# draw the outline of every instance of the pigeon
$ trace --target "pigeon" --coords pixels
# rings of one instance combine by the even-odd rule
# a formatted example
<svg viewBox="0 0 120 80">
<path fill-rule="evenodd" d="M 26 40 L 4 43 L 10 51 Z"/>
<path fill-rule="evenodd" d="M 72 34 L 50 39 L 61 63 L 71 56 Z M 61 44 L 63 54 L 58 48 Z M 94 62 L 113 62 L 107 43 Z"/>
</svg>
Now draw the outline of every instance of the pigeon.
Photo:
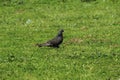
<svg viewBox="0 0 120 80">
<path fill-rule="evenodd" d="M 54 38 L 50 40 L 45 43 L 39 44 L 35 44 L 39 47 L 41 47 L 45 46 L 50 47 L 59 48 L 59 46 L 63 41 L 63 34 L 64 30 L 62 29 L 61 29 L 56 36 L 55 38 L 54 36 Z"/>
</svg>

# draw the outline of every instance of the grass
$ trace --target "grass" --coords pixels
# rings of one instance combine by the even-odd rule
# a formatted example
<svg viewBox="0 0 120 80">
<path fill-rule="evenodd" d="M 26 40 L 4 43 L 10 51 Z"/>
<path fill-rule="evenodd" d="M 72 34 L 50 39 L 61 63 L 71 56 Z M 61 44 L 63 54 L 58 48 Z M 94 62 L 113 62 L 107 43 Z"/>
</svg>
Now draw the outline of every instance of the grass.
<svg viewBox="0 0 120 80">
<path fill-rule="evenodd" d="M 0 79 L 3 80 L 119 80 L 120 78 L 120 20 L 120 14 L 119 5 L 120 1 L 106 0 L 98 0 L 90 2 L 82 2 L 79 0 L 73 1 L 75 0 L 69 0 L 65 1 L 55 0 L 50 1 L 48 0 L 23 0 L 19 1 L 15 0 L 0 1 Z M 59 29 L 64 29 L 64 41 L 62 45 L 61 44 L 59 49 L 50 48 L 46 47 L 39 48 L 33 45 L 37 43 L 41 43 L 46 41 L 50 39 L 56 35 Z"/>
</svg>

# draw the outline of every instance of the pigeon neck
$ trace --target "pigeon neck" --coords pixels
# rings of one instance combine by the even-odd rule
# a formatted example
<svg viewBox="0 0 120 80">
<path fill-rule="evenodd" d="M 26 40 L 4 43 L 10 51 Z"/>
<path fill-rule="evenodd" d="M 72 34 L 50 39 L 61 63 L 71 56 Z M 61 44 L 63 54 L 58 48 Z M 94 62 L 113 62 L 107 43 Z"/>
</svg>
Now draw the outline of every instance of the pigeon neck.
<svg viewBox="0 0 120 80">
<path fill-rule="evenodd" d="M 63 36 L 61 32 L 60 33 L 59 32 L 57 36 L 60 37 L 58 36 Z"/>
</svg>

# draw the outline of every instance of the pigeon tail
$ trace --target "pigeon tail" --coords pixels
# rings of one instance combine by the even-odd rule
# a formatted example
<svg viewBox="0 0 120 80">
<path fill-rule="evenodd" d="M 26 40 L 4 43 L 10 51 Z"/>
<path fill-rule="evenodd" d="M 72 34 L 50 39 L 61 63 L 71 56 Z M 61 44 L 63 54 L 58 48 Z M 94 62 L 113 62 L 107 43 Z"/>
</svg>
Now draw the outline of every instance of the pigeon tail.
<svg viewBox="0 0 120 80">
<path fill-rule="evenodd" d="M 41 47 L 46 46 L 50 46 L 50 44 L 46 43 L 42 43 L 44 44 L 36 44 L 36 46 Z"/>
</svg>

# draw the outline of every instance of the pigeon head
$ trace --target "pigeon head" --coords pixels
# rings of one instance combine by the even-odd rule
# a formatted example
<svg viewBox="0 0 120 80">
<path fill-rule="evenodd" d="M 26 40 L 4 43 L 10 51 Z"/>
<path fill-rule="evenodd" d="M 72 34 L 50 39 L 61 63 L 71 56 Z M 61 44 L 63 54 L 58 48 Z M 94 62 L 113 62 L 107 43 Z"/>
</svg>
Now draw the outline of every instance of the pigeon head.
<svg viewBox="0 0 120 80">
<path fill-rule="evenodd" d="M 61 33 L 65 31 L 62 29 L 58 32 L 62 32 Z"/>
<path fill-rule="evenodd" d="M 64 31 L 65 30 L 61 29 L 58 34 L 57 36 L 62 36 L 62 34 Z"/>
</svg>

